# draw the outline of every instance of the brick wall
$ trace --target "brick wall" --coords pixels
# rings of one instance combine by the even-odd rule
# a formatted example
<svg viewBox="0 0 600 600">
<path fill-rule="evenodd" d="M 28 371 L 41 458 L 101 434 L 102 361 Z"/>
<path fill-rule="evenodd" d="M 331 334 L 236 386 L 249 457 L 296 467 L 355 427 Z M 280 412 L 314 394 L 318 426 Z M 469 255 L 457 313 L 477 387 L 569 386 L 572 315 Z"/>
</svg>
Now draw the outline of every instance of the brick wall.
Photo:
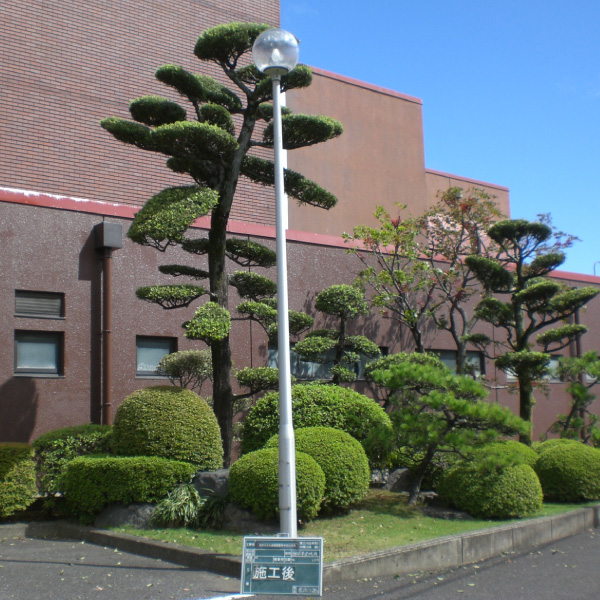
<svg viewBox="0 0 600 600">
<path fill-rule="evenodd" d="M 166 186 L 191 182 L 189 178 L 171 173 L 164 165 L 164 157 L 129 147 L 116 141 L 98 125 L 107 116 L 129 117 L 128 105 L 131 100 L 144 94 L 158 94 L 178 100 L 177 95 L 154 79 L 157 66 L 169 63 L 179 64 L 192 71 L 218 76 L 218 68 L 200 62 L 193 54 L 194 43 L 205 28 L 235 20 L 279 24 L 279 2 L 275 0 L 147 0 L 140 2 L 125 0 L 62 0 L 55 2 L 40 0 L 4 0 L 0 4 L 0 31 L 2 42 L 2 64 L 0 106 L 0 186 L 138 205 Z M 255 187 L 241 180 L 232 217 L 265 224 L 273 223 L 273 191 L 269 188 Z"/>
</svg>

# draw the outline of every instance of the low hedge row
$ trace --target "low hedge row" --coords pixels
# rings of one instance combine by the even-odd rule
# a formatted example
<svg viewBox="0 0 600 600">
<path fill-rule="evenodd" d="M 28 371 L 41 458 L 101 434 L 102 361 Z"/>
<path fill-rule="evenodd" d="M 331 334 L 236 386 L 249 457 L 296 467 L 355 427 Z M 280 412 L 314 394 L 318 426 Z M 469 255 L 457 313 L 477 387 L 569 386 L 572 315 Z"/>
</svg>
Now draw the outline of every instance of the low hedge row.
<svg viewBox="0 0 600 600">
<path fill-rule="evenodd" d="M 0 517 L 9 517 L 18 511 L 25 510 L 35 499 L 37 491 L 33 448 L 29 444 L 15 443 L 0 443 Z"/>
<path fill-rule="evenodd" d="M 189 482 L 196 471 L 195 467 L 189 463 L 157 457 L 80 456 L 72 460 L 67 466 L 63 481 L 67 509 L 71 515 L 77 518 L 83 523 L 91 523 L 98 514 L 108 505 L 114 503 L 149 503 L 161 501 L 177 484 Z"/>
</svg>

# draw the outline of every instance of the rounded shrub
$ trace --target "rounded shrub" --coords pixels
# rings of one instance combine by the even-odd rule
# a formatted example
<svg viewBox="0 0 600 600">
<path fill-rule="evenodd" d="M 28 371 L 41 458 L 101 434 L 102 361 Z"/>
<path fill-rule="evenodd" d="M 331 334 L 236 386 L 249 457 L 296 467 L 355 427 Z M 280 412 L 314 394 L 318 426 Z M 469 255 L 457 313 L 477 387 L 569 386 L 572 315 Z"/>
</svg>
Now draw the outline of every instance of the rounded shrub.
<svg viewBox="0 0 600 600">
<path fill-rule="evenodd" d="M 33 448 L 29 444 L 15 443 L 0 443 L 0 517 L 8 517 L 19 511 L 25 510 L 35 499 L 37 491 Z"/>
<path fill-rule="evenodd" d="M 205 401 L 192 391 L 174 386 L 157 386 L 139 390 L 127 397 L 117 410 L 114 422 L 112 445 L 113 452 L 118 455 L 133 456 L 155 456 L 188 462 L 194 465 L 200 470 L 216 470 L 222 467 L 223 453 L 219 427 L 214 413 Z"/>
<path fill-rule="evenodd" d="M 91 455 L 78 457 L 68 463 L 63 480 L 67 511 L 72 516 L 77 518 L 83 523 L 90 523 L 108 505 L 114 503 L 151 503 L 160 501 L 179 484 L 189 482 L 197 469 L 189 463 L 157 457 L 144 456 L 124 457 Z"/>
<path fill-rule="evenodd" d="M 535 450 L 523 443 L 513 440 L 503 440 L 490 443 L 477 450 L 478 456 L 492 456 L 503 461 L 506 464 L 526 464 L 534 468 L 539 456 Z"/>
<path fill-rule="evenodd" d="M 51 431 L 37 438 L 32 444 L 35 451 L 36 465 L 40 493 L 44 495 L 53 495 L 63 490 L 60 480 L 65 471 L 68 462 L 78 456 L 90 454 L 103 454 L 109 452 L 112 433 L 112 426 L 105 426 L 94 424 L 84 424 Z"/>
<path fill-rule="evenodd" d="M 534 469 L 527 464 L 492 465 L 475 460 L 458 462 L 443 478 L 438 490 L 442 500 L 476 517 L 496 519 L 521 518 L 541 511 L 543 498 L 540 483 Z"/>
<path fill-rule="evenodd" d="M 365 452 L 360 443 L 347 433 L 343 431 L 328 427 L 310 427 L 301 429 L 295 430 L 296 450 L 310 455 L 322 469 L 326 480 L 322 510 L 328 511 L 345 510 L 351 505 L 363 499 L 368 490 L 370 481 L 370 468 Z M 278 441 L 278 436 L 274 436 L 268 442 L 266 447 L 277 447 Z"/>
<path fill-rule="evenodd" d="M 278 498 L 278 464 L 279 460 L 277 447 L 259 450 L 243 455 L 231 466 L 229 476 L 229 490 L 233 502 L 249 510 L 262 519 L 271 520 L 276 519 L 279 513 Z M 311 456 L 302 452 L 296 452 L 296 461 L 297 514 L 299 519 L 306 521 L 313 519 L 317 516 L 322 502 L 326 484 L 325 476 L 321 468 Z"/>
<path fill-rule="evenodd" d="M 600 450 L 576 442 L 569 444 L 555 444 L 541 453 L 536 465 L 536 471 L 541 483 L 545 499 L 550 501 L 567 502 L 582 502 L 600 499 Z"/>
<path fill-rule="evenodd" d="M 572 439 L 560 438 L 552 438 L 554 439 L 549 439 L 542 442 L 537 442 L 532 445 L 532 449 L 540 455 L 546 451 L 553 448 L 557 446 L 574 445 L 581 445 L 581 442 Z"/>
<path fill-rule="evenodd" d="M 321 426 L 331 427 L 345 431 L 364 445 L 371 430 L 380 427 L 391 428 L 390 419 L 383 409 L 373 400 L 353 390 L 334 385 L 316 384 L 300 384 L 292 386 L 292 407 L 294 429 Z M 271 437 L 278 433 L 279 421 L 278 392 L 270 392 L 264 395 L 250 411 L 243 424 L 241 432 L 242 453 L 250 452 L 262 448 Z M 379 458 L 368 448 L 367 455 L 372 463 Z"/>
</svg>

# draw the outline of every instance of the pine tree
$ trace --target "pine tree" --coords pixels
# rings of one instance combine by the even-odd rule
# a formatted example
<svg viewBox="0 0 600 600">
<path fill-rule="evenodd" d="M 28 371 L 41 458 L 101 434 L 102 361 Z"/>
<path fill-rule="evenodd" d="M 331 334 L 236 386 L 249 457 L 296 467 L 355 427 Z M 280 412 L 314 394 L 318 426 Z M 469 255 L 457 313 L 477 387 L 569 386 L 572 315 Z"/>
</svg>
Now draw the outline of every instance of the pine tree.
<svg viewBox="0 0 600 600">
<path fill-rule="evenodd" d="M 157 152 L 167 156 L 166 166 L 174 172 L 191 176 L 192 185 L 167 188 L 151 198 L 137 214 L 127 236 L 135 242 L 164 252 L 169 246 L 178 246 L 193 256 L 207 256 L 207 268 L 172 265 L 160 267 L 162 273 L 198 281 L 208 280 L 208 288 L 192 283 L 147 287 L 137 291 L 138 297 L 168 309 L 188 306 L 202 296 L 208 296 L 209 301 L 202 305 L 185 325 L 187 338 L 202 340 L 210 345 L 212 355 L 214 409 L 221 429 L 226 465 L 230 460 L 234 395 L 231 382 L 230 316 L 228 308 L 228 288 L 232 281 L 227 270 L 227 258 L 243 268 L 268 267 L 275 263 L 275 253 L 259 244 L 239 239 L 228 239 L 227 227 L 238 181 L 242 175 L 259 184 L 272 186 L 274 179 L 274 162 L 249 153 L 255 149 L 273 148 L 272 101 L 271 79 L 260 73 L 252 63 L 250 54 L 255 38 L 269 26 L 249 23 L 231 23 L 206 30 L 196 42 L 194 53 L 201 61 L 216 64 L 222 71 L 231 88 L 206 75 L 194 74 L 172 63 L 158 68 L 155 75 L 160 82 L 173 88 L 188 104 L 190 112 L 178 103 L 159 96 L 144 96 L 131 102 L 129 108 L 133 121 L 114 117 L 103 120 L 100 124 L 117 139 L 146 151 Z M 296 114 L 287 111 L 282 120 L 284 148 L 291 150 L 319 143 L 340 135 L 342 126 L 331 118 Z M 300 203 L 328 209 L 336 204 L 335 197 L 298 173 L 288 170 L 285 175 L 285 191 Z M 280 79 L 282 91 L 306 87 L 312 82 L 309 67 L 300 65 Z M 197 231 L 189 228 L 202 215 L 211 215 L 208 237 L 195 237 Z M 238 286 L 243 276 L 237 275 Z"/>
<path fill-rule="evenodd" d="M 567 319 L 599 293 L 594 287 L 571 288 L 557 280 L 546 277 L 564 262 L 565 256 L 562 250 L 572 244 L 573 238 L 554 230 L 546 216 L 539 221 L 515 220 L 501 221 L 488 228 L 488 235 L 499 247 L 498 257 L 471 256 L 466 259 L 467 264 L 474 272 L 488 294 L 478 304 L 476 314 L 483 320 L 506 332 L 506 339 L 497 345 L 505 351 L 494 359 L 496 364 L 503 371 L 513 374 L 518 380 L 520 417 L 529 423 L 529 430 L 520 436 L 520 441 L 530 444 L 532 440 L 532 411 L 534 404 L 534 384 L 547 374 L 552 352 L 562 349 L 587 330 L 586 326 L 566 323 Z M 470 335 L 468 340 L 486 348 L 491 342 L 488 336 L 479 334 Z M 536 343 L 541 351 L 533 350 Z"/>
</svg>

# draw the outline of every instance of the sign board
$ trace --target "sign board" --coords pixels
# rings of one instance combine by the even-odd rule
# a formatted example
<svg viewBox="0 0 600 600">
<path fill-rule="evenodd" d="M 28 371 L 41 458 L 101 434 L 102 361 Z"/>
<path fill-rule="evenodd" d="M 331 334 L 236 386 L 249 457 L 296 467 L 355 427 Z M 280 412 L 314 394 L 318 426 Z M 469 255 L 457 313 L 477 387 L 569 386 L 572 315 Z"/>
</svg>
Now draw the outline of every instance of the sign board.
<svg viewBox="0 0 600 600">
<path fill-rule="evenodd" d="M 243 548 L 241 594 L 260 594 L 287 595 L 322 596 L 323 538 L 251 537 L 245 537 Z"/>
</svg>

